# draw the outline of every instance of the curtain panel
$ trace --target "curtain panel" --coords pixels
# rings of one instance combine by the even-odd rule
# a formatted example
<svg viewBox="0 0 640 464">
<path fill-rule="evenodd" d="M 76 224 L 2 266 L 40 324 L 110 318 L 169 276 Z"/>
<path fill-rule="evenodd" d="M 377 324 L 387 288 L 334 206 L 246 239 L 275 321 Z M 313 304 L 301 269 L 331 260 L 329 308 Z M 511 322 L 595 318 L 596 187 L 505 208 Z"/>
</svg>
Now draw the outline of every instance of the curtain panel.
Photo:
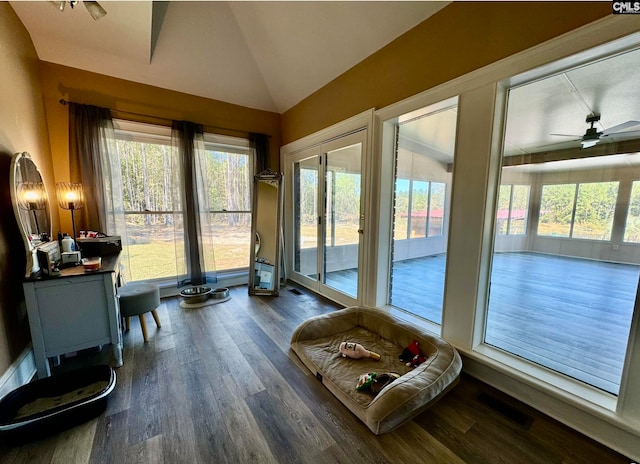
<svg viewBox="0 0 640 464">
<path fill-rule="evenodd" d="M 107 132 L 113 132 L 113 127 L 110 110 L 94 106 L 69 103 L 69 146 L 70 168 L 70 181 L 82 184 L 85 201 L 84 208 L 78 212 L 80 229 L 89 229 L 99 231 L 106 231 L 107 227 L 105 185 L 103 173 L 103 159 L 108 157 L 109 144 Z"/>
<path fill-rule="evenodd" d="M 255 133 L 249 133 L 250 148 L 255 152 L 255 174 L 260 173 L 267 169 L 269 158 L 269 136 L 265 134 Z"/>
<path fill-rule="evenodd" d="M 207 190 L 203 180 L 207 178 L 207 153 L 204 146 L 203 126 L 185 121 L 174 121 L 172 125 L 172 145 L 175 152 L 173 158 L 173 182 L 174 208 L 181 208 L 175 211 L 174 222 L 178 287 L 189 285 L 196 286 L 217 282 L 213 244 L 215 230 Z"/>
<path fill-rule="evenodd" d="M 69 102 L 69 145 L 70 181 L 81 183 L 85 200 L 85 206 L 79 210 L 79 229 L 93 230 L 110 235 L 120 235 L 122 242 L 123 252 L 121 258 L 123 263 L 128 263 L 128 244 L 125 220 L 120 156 L 116 146 L 113 122 L 110 109 Z"/>
</svg>

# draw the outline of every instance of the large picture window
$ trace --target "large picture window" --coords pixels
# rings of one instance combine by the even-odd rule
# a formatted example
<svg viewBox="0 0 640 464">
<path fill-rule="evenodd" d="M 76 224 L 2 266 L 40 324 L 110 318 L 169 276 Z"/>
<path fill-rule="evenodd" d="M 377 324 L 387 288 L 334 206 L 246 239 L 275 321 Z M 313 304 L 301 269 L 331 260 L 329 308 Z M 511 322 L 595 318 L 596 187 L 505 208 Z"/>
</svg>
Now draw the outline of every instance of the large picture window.
<svg viewBox="0 0 640 464">
<path fill-rule="evenodd" d="M 553 236 L 597 240 L 610 240 L 619 182 L 593 182 L 591 183 L 548 185 L 542 186 L 542 194 L 538 230 L 539 235 Z"/>
<path fill-rule="evenodd" d="M 605 69 L 627 69 L 629 56 L 620 55 L 512 87 L 508 92 L 502 161 L 501 186 L 498 192 L 495 230 L 484 338 L 485 344 L 511 354 L 555 372 L 613 395 L 619 394 L 640 274 L 640 254 L 638 226 L 640 218 L 640 188 L 637 181 L 640 170 L 640 157 L 635 139 L 626 145 L 610 144 L 608 137 L 585 145 L 579 136 L 570 135 L 576 130 L 538 129 L 532 121 L 553 121 L 556 128 L 571 123 L 571 109 L 581 110 L 580 102 L 574 101 L 576 94 L 591 95 L 586 85 L 595 76 L 603 75 Z M 633 127 L 640 124 L 611 116 L 606 125 L 595 129 L 602 135 L 610 126 Z M 537 106 L 542 100 L 551 106 Z M 591 115 L 588 119 L 600 121 L 598 117 Z M 567 91 L 567 83 L 571 84 L 571 92 Z"/>
<path fill-rule="evenodd" d="M 182 219 L 182 211 L 173 204 L 174 198 L 171 172 L 173 151 L 171 144 L 170 129 L 158 126 L 117 121 L 116 142 L 117 155 L 120 159 L 125 222 L 127 241 L 127 267 L 129 278 L 135 280 L 171 279 L 177 275 L 176 261 L 185 259 L 183 246 L 176 246 L 174 224 Z M 203 229 L 203 233 L 212 234 L 214 239 L 204 243 L 213 243 L 213 250 L 204 250 L 206 268 L 222 272 L 249 268 L 251 217 L 250 207 L 252 170 L 248 140 L 205 134 L 205 147 L 206 151 L 204 177 L 198 184 L 205 187 L 214 227 Z"/>
<path fill-rule="evenodd" d="M 640 181 L 634 180 L 632 184 L 626 222 L 625 226 L 624 239 L 625 242 L 636 243 L 640 243 Z"/>
<path fill-rule="evenodd" d="M 219 272 L 248 268 L 250 259 L 251 211 L 250 203 L 252 179 L 251 161 L 248 146 L 239 145 L 237 139 L 233 145 L 233 140 L 227 139 L 226 143 L 222 137 L 205 134 L 206 162 L 206 177 L 203 181 L 208 196 L 213 228 L 208 233 L 213 233 L 213 249 L 209 256 L 215 257 L 215 270 Z M 212 267 L 214 263 L 207 263 L 207 267 Z"/>
<path fill-rule="evenodd" d="M 521 235 L 526 233 L 528 213 L 530 186 L 526 185 L 520 185 L 502 184 L 499 191 L 498 206 L 496 221 L 496 228 L 497 234 L 504 235 Z"/>
</svg>

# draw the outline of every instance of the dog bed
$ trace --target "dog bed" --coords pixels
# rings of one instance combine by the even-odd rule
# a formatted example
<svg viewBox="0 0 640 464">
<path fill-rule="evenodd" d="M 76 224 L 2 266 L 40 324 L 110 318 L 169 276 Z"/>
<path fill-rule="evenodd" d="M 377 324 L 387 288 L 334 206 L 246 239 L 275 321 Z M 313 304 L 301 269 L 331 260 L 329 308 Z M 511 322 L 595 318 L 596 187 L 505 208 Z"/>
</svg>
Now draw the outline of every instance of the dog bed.
<svg viewBox="0 0 640 464">
<path fill-rule="evenodd" d="M 98 365 L 72 371 L 33 381 L 7 394 L 0 402 L 0 437 L 6 442 L 22 442 L 42 437 L 79 424 L 100 414 L 106 409 L 107 399 L 116 386 L 116 378 L 114 370 L 109 365 Z"/>
<path fill-rule="evenodd" d="M 326 387 L 376 435 L 391 431 L 427 408 L 457 384 L 462 366 L 461 358 L 453 346 L 440 338 L 397 319 L 381 310 L 363 307 L 350 307 L 306 320 L 294 331 L 291 341 L 291 348 L 305 365 Z M 368 372 L 394 372 L 400 374 L 399 378 L 385 387 L 375 396 L 355 389 L 359 376 Z M 344 358 L 340 355 L 339 346 L 342 341 L 356 342 L 381 355 L 381 360 Z M 399 354 L 416 339 L 426 360 L 414 369 L 399 360 Z"/>
</svg>

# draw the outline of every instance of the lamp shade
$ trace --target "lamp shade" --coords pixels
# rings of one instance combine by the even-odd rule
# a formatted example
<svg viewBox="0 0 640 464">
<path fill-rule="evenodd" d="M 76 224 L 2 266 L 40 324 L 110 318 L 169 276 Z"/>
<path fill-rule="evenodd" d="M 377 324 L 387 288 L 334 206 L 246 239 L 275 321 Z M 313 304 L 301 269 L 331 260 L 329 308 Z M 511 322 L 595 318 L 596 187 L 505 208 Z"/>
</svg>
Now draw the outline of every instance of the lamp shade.
<svg viewBox="0 0 640 464">
<path fill-rule="evenodd" d="M 21 209 L 28 210 L 41 210 L 46 208 L 47 202 L 47 195 L 43 182 L 19 182 L 17 186 L 17 195 L 18 205 Z"/>
<path fill-rule="evenodd" d="M 56 184 L 56 193 L 58 204 L 61 208 L 68 210 L 74 210 L 81 209 L 84 205 L 84 200 L 82 184 L 78 183 L 73 183 L 61 182 Z"/>
</svg>

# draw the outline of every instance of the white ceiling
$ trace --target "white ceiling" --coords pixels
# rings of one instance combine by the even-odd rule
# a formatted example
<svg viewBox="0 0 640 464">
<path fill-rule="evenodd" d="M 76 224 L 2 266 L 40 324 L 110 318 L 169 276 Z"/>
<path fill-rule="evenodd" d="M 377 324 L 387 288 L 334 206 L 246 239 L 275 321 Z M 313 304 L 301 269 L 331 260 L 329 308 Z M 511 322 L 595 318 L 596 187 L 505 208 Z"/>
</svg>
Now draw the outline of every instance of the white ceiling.
<svg viewBox="0 0 640 464">
<path fill-rule="evenodd" d="M 50 2 L 11 1 L 11 5 L 28 31 L 41 60 L 253 108 L 282 113 L 399 36 L 449 4 L 445 1 L 352 1 L 286 1 L 282 2 L 260 1 L 183 1 L 161 2 L 139 1 L 99 1 L 108 14 L 95 22 L 81 3 L 60 13 Z"/>
<path fill-rule="evenodd" d="M 615 165 L 638 165 L 640 156 L 595 156 L 604 153 L 602 149 L 587 148 L 577 152 L 581 147 L 580 140 L 589 126 L 585 120 L 589 114 L 598 114 L 602 118 L 593 127 L 607 135 L 601 138 L 598 145 L 606 145 L 624 141 L 640 139 L 640 40 L 640 33 L 636 35 L 563 60 L 559 63 L 551 63 L 542 70 L 533 70 L 512 79 L 516 84 L 509 91 L 504 142 L 504 157 L 537 154 L 573 149 L 573 154 L 564 154 L 574 158 L 593 157 L 589 159 L 578 159 L 556 162 L 552 166 L 542 163 L 529 165 L 526 169 L 532 173 L 552 169 L 598 168 Z M 446 164 L 454 162 L 457 101 L 451 99 L 399 118 L 401 125 L 400 135 L 406 147 L 410 147 Z M 620 124 L 626 127 L 616 129 Z"/>
</svg>

